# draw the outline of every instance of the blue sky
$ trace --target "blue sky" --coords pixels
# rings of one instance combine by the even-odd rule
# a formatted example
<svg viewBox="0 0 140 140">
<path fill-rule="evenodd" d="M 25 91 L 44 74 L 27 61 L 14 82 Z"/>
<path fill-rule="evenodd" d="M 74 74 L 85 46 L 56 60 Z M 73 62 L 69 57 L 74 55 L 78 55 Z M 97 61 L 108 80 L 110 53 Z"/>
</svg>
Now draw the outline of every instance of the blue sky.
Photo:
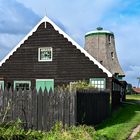
<svg viewBox="0 0 140 140">
<path fill-rule="evenodd" d="M 122 67 L 126 75 L 126 80 L 136 86 L 138 82 L 136 77 L 140 76 L 140 35 L 139 37 L 140 31 L 140 1 L 138 0 L 93 0 L 73 0 L 69 1 L 63 0 L 41 0 L 37 1 L 31 0 L 0 0 L 0 60 L 22 39 L 38 22 L 42 18 L 46 15 L 50 18 L 61 28 L 68 34 L 78 43 L 83 47 L 84 45 L 84 36 L 86 32 L 97 29 L 95 27 L 101 26 L 105 29 L 114 32 L 116 40 L 116 49 L 119 60 Z"/>
</svg>

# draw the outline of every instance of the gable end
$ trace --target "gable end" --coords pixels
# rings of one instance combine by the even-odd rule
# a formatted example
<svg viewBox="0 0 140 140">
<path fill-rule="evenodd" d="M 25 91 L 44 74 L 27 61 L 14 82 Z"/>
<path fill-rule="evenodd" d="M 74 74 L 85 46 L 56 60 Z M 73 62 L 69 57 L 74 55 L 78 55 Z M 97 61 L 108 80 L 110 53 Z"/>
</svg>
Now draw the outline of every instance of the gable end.
<svg viewBox="0 0 140 140">
<path fill-rule="evenodd" d="M 110 73 L 103 65 L 102 65 L 87 52 L 78 44 L 72 39 L 64 32 L 52 21 L 47 17 L 45 16 L 30 32 L 18 43 L 16 47 L 11 50 L 2 60 L 0 63 L 0 66 L 2 66 L 2 64 L 6 62 L 7 58 L 8 60 L 10 56 L 24 43 L 37 29 L 40 25 L 41 23 L 45 22 L 45 23 L 47 22 L 51 24 L 54 28 L 54 29 L 64 36 L 69 41 L 79 50 L 87 57 L 90 59 L 88 60 L 90 60 L 101 69 L 102 69 L 102 71 L 106 73 L 108 77 L 112 77 L 111 71 Z"/>
</svg>

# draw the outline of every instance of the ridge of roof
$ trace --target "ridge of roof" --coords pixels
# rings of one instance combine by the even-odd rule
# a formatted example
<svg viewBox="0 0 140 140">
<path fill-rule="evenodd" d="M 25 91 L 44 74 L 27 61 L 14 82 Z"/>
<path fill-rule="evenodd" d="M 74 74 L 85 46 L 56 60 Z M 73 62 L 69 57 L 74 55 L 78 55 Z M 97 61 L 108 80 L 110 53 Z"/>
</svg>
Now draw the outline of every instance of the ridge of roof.
<svg viewBox="0 0 140 140">
<path fill-rule="evenodd" d="M 107 77 L 111 77 L 113 76 L 111 72 L 109 71 L 94 58 L 86 51 L 77 43 L 68 35 L 61 29 L 50 19 L 46 16 L 45 16 L 28 34 L 16 45 L 18 46 L 16 46 L 4 57 L 0 63 L 0 66 L 2 66 L 3 62 L 4 64 L 6 60 L 21 46 L 22 43 L 23 45 L 24 41 L 28 39 L 28 37 L 32 35 L 33 33 L 34 32 L 35 32 L 41 23 L 45 22 L 49 22 L 54 28 L 56 30 L 66 38 L 74 45 L 77 46 L 75 47 L 81 51 L 81 53 L 84 53 L 86 57 L 87 57 L 96 64 L 99 68 L 103 70 L 103 72 L 104 72 L 109 76 Z"/>
</svg>

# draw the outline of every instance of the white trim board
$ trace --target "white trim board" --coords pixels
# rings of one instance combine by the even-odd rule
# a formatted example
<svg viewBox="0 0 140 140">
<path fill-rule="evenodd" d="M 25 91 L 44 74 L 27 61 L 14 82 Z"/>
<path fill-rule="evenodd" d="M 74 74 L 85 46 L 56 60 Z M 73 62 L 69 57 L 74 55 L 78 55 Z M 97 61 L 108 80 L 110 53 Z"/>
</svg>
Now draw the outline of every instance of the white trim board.
<svg viewBox="0 0 140 140">
<path fill-rule="evenodd" d="M 111 72 L 109 71 L 94 58 L 87 52 L 78 44 L 68 35 L 63 31 L 51 20 L 46 16 L 30 31 L 17 45 L 18 46 L 16 46 L 4 57 L 0 63 L 0 65 L 1 67 L 4 62 L 5 64 L 5 62 L 17 49 L 18 48 L 22 45 L 20 44 L 23 44 L 25 40 L 27 40 L 29 36 L 30 36 L 34 33 L 32 32 L 35 32 L 41 23 L 45 22 L 49 22 L 54 28 L 56 30 L 66 38 L 74 45 L 77 46 L 75 47 L 81 51 L 81 53 L 84 53 L 86 57 L 87 57 L 96 64 L 99 68 L 103 70 L 103 72 L 104 72 L 109 76 L 107 77 L 111 77 L 113 76 Z"/>
<path fill-rule="evenodd" d="M 54 83 L 54 79 L 36 79 L 36 81 L 53 81 Z"/>
</svg>

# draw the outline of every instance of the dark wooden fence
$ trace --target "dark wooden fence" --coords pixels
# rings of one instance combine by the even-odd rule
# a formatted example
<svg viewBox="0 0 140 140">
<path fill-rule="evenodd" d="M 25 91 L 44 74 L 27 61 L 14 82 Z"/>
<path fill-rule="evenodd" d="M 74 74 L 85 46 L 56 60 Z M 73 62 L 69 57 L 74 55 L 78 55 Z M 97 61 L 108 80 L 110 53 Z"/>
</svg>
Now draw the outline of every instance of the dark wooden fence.
<svg viewBox="0 0 140 140">
<path fill-rule="evenodd" d="M 36 90 L 30 91 L 26 91 L 18 90 L 20 91 L 5 90 L 4 92 L 0 90 L 0 120 L 1 122 L 5 122 L 13 120 L 13 121 L 18 119 L 17 118 L 21 119 L 23 123 L 23 127 L 26 129 L 31 128 L 31 129 L 42 130 L 50 130 L 53 125 L 58 121 L 62 121 L 63 125 L 67 124 L 68 126 L 73 125 L 80 124 L 84 124 L 91 125 L 99 123 L 103 120 L 109 116 L 110 110 L 109 101 L 110 103 L 110 97 L 109 92 L 100 91 L 77 91 L 77 93 L 73 92 L 72 93 L 67 90 L 56 90 L 58 91 L 53 93 L 51 92 L 47 93 L 46 89 L 43 93 L 41 90 L 38 93 Z"/>
<path fill-rule="evenodd" d="M 76 120 L 75 101 L 75 93 L 69 93 L 69 91 L 67 91 L 67 93 L 62 91 L 55 93 L 49 92 L 48 94 L 46 90 L 43 92 L 40 90 L 37 94 L 36 90 L 32 91 L 22 91 L 22 90 L 15 92 L 5 90 L 3 93 L 1 90 L 0 97 L 0 106 L 1 118 L 1 122 L 6 121 L 17 120 L 15 119 L 20 118 L 24 123 L 24 128 L 30 128 L 38 130 L 49 130 L 57 121 L 61 121 L 64 124 L 70 125 L 74 125 Z"/>
<path fill-rule="evenodd" d="M 81 90 L 77 92 L 77 122 L 80 124 L 94 125 L 99 123 L 108 117 L 110 113 L 110 95 L 109 91 L 104 91 L 88 90 Z"/>
<path fill-rule="evenodd" d="M 120 108 L 120 106 L 123 102 L 124 100 L 125 102 L 126 96 L 126 85 L 127 85 L 126 81 L 118 81 L 117 79 L 113 79 L 112 85 L 112 89 L 111 98 L 112 111 L 116 110 L 119 106 Z"/>
<path fill-rule="evenodd" d="M 121 92 L 119 91 L 113 91 L 112 94 L 112 105 L 111 103 L 112 107 L 112 111 L 116 110 L 119 106 L 120 108 L 121 103 L 122 105 L 121 98 Z"/>
</svg>

